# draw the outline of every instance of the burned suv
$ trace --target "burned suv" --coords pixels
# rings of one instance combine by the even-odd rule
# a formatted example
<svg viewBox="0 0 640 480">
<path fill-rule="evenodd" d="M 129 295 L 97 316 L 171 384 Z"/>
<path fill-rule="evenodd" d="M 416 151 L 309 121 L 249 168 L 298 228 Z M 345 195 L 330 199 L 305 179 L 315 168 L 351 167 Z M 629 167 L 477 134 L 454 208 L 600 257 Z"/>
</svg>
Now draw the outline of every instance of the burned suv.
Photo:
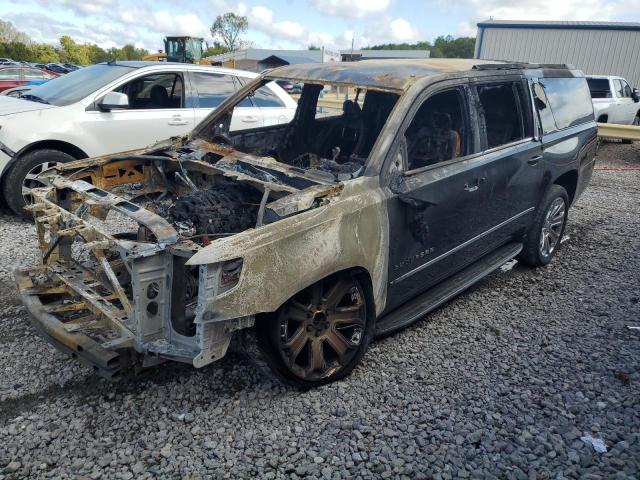
<svg viewBox="0 0 640 480">
<path fill-rule="evenodd" d="M 469 60 L 397 60 L 287 66 L 271 70 L 243 86 L 190 134 L 143 150 L 61 164 L 41 174 L 31 199 L 43 264 L 15 272 L 20 294 L 38 329 L 53 345 L 111 379 L 130 366 L 142 367 L 173 359 L 200 368 L 225 356 L 231 343 L 258 353 L 279 377 L 306 388 L 344 377 L 358 364 L 372 338 L 407 326 L 514 257 L 532 266 L 547 265 L 559 248 L 569 208 L 588 184 L 594 164 L 596 132 L 588 86 L 581 72 L 564 65 L 485 63 Z M 303 84 L 294 120 L 274 126 L 231 129 L 232 120 L 260 87 L 275 80 Z"/>
</svg>

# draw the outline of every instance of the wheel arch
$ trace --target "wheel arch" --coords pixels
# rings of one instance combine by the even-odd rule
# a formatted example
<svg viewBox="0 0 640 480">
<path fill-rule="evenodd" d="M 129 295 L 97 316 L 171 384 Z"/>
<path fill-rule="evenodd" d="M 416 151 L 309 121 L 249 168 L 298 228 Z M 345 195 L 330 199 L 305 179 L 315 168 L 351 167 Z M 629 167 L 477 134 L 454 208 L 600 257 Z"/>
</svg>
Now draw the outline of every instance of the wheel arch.
<svg viewBox="0 0 640 480">
<path fill-rule="evenodd" d="M 274 311 L 270 312 L 259 313 L 257 316 L 265 316 L 272 315 L 282 308 L 289 300 L 311 286 L 326 279 L 342 275 L 354 275 L 362 282 L 367 298 L 367 306 L 368 314 L 374 317 L 376 316 L 376 306 L 373 285 L 373 281 L 369 271 L 364 266 L 356 266 L 352 267 L 339 269 L 315 279 L 300 287 L 278 306 Z"/>
<path fill-rule="evenodd" d="M 71 156 L 78 160 L 90 157 L 85 151 L 73 144 L 62 140 L 42 140 L 30 144 L 26 146 L 17 153 L 14 158 L 18 158 L 24 155 L 40 149 L 47 149 L 58 150 Z"/>
<path fill-rule="evenodd" d="M 577 189 L 578 181 L 578 174 L 577 170 L 570 170 L 559 176 L 553 183 L 554 184 L 561 186 L 566 190 L 569 198 L 569 205 L 574 204 L 573 203 Z"/>
<path fill-rule="evenodd" d="M 608 114 L 605 113 L 598 116 L 597 122 L 600 123 L 607 123 L 608 121 Z"/>
<path fill-rule="evenodd" d="M 24 147 L 16 153 L 8 163 L 2 172 L 2 177 L 5 177 L 6 174 L 20 158 L 27 154 L 37 150 L 46 149 L 58 150 L 73 157 L 77 160 L 90 157 L 89 155 L 82 149 L 68 142 L 59 140 L 40 140 L 32 143 Z"/>
</svg>

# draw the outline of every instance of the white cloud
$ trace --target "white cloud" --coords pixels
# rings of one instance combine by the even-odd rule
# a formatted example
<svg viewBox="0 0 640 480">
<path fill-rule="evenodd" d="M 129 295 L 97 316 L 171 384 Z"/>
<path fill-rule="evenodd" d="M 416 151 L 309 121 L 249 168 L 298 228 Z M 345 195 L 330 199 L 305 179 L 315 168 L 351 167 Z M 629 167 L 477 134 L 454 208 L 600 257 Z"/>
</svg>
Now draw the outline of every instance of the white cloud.
<svg viewBox="0 0 640 480">
<path fill-rule="evenodd" d="M 511 0 L 463 0 L 456 3 L 454 8 L 458 12 L 471 12 L 470 21 L 465 25 L 461 25 L 461 30 L 468 32 L 470 24 L 474 26 L 477 21 L 486 20 L 492 17 L 496 20 L 556 20 L 591 21 L 623 20 L 633 14 L 640 14 L 640 2 L 635 0 L 522 0 L 516 3 Z M 442 0 L 441 4 L 442 10 L 446 12 L 451 7 Z"/>
<path fill-rule="evenodd" d="M 292 42 L 299 47 L 304 48 L 311 44 L 318 45 L 333 45 L 335 39 L 333 35 L 322 32 L 309 32 L 299 23 L 295 21 L 287 20 L 274 21 L 274 13 L 268 8 L 262 5 L 258 5 L 250 8 L 247 13 L 248 21 L 250 29 L 261 32 L 269 37 L 272 44 L 276 44 L 281 40 Z"/>
<path fill-rule="evenodd" d="M 394 18 L 386 16 L 376 22 L 367 25 L 362 35 L 356 34 L 354 36 L 356 48 L 363 48 L 374 45 L 386 43 L 412 43 L 425 39 L 424 33 L 415 28 L 409 21 L 403 18 Z M 352 34 L 352 31 L 345 31 L 345 38 L 350 44 L 351 38 L 348 34 Z"/>
<path fill-rule="evenodd" d="M 42 0 L 41 3 L 50 7 L 60 7 L 58 6 L 66 7 L 79 14 L 86 16 L 104 12 L 108 10 L 117 7 L 119 1 L 115 0 L 93 0 L 89 1 L 85 0 Z"/>
<path fill-rule="evenodd" d="M 408 21 L 402 18 L 398 18 L 390 22 L 389 27 L 391 34 L 395 40 L 402 41 L 410 41 L 417 40 L 419 36 L 418 32 L 416 31 Z"/>
<path fill-rule="evenodd" d="M 352 18 L 359 18 L 374 14 L 380 14 L 387 10 L 391 2 L 390 0 L 352 0 L 348 1 L 340 0 L 310 0 L 313 6 L 319 11 L 325 14 L 333 16 Z"/>
</svg>

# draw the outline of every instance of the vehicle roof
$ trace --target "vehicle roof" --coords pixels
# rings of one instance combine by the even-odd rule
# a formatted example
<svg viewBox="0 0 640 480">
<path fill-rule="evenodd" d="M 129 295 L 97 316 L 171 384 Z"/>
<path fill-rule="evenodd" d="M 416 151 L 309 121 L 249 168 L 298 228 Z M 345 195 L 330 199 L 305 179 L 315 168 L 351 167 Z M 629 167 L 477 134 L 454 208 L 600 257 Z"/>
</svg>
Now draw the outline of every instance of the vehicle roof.
<svg viewBox="0 0 640 480">
<path fill-rule="evenodd" d="M 559 68 L 568 69 L 570 66 L 515 63 L 477 59 L 387 59 L 383 60 L 367 60 L 352 62 L 332 62 L 282 66 L 267 72 L 266 77 L 274 79 L 284 79 L 311 83 L 342 84 L 354 85 L 376 89 L 402 92 L 408 88 L 416 79 L 441 74 L 469 71 L 475 68 L 480 68 L 484 71 L 492 71 L 495 64 L 495 70 L 504 69 L 520 70 L 546 68 Z"/>
<path fill-rule="evenodd" d="M 624 79 L 623 77 L 612 75 L 585 75 L 585 78 L 604 79 Z"/>
<path fill-rule="evenodd" d="M 108 64 L 128 67 L 137 69 L 140 68 L 151 67 L 171 69 L 178 67 L 182 70 L 190 70 L 211 69 L 217 71 L 222 71 L 241 76 L 249 77 L 253 78 L 258 76 L 256 73 L 247 71 L 215 66 L 198 64 L 192 64 L 177 62 L 140 61 L 117 61 L 113 62 L 104 62 L 100 64 Z"/>
</svg>

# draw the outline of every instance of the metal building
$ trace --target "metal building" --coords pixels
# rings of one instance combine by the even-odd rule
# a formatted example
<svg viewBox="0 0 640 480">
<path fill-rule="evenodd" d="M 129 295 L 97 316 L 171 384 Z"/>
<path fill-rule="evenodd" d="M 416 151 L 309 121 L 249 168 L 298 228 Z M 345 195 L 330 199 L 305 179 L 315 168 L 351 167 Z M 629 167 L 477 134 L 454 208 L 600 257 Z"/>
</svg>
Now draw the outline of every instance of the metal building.
<svg viewBox="0 0 640 480">
<path fill-rule="evenodd" d="M 524 21 L 490 20 L 476 24 L 478 28 L 475 47 L 475 58 L 497 60 L 523 61 L 537 63 L 566 63 L 574 65 L 586 74 L 618 75 L 626 78 L 633 87 L 640 87 L 640 23 L 544 21 Z"/>
</svg>

